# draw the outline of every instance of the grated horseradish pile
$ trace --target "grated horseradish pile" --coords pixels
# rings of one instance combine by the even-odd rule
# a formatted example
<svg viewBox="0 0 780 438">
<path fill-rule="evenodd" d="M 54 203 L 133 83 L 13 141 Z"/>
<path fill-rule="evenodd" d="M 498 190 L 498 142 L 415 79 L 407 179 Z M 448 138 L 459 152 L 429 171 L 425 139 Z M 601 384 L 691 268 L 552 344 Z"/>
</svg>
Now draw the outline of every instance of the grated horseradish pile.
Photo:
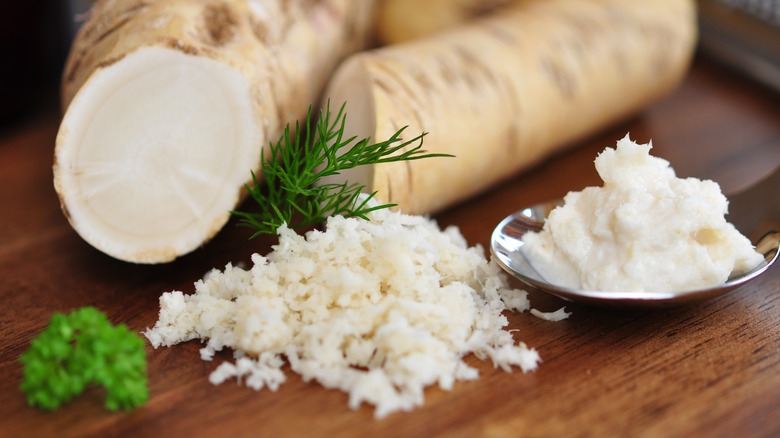
<svg viewBox="0 0 780 438">
<path fill-rule="evenodd" d="M 758 265 L 764 258 L 754 250 L 750 241 L 724 219 L 729 204 L 716 182 L 691 178 L 677 178 L 668 161 L 650 155 L 651 144 L 636 144 L 626 135 L 614 149 L 608 147 L 595 159 L 595 166 L 604 183 L 603 187 L 588 187 L 580 192 L 570 192 L 564 199 L 564 204 L 550 213 L 541 232 L 525 234 L 523 251 L 536 270 L 551 283 L 571 288 L 601 291 L 681 291 L 723 284 L 732 273 L 744 272 Z"/>
<path fill-rule="evenodd" d="M 433 220 L 379 209 L 369 215 L 370 221 L 338 216 L 328 219 L 325 232 L 314 230 L 302 236 L 284 226 L 279 229 L 279 242 L 266 257 L 256 254 L 252 258 L 254 265 L 249 271 L 228 264 L 224 271 L 214 270 L 195 284 L 195 293 L 169 292 L 161 295 L 159 322 L 144 333 L 155 348 L 199 338 L 208 342 L 201 352 L 202 359 L 211 360 L 215 352 L 227 347 L 234 349 L 236 361 L 222 363 L 209 377 L 214 385 L 235 377 L 251 388 L 276 390 L 286 377 L 281 370 L 285 357 L 292 370 L 307 380 L 314 379 L 327 388 L 336 388 L 349 394 L 349 406 L 354 409 L 364 402 L 376 405 L 375 416 L 379 418 L 397 410 L 409 410 L 422 404 L 424 387 L 435 384 L 448 391 L 456 380 L 476 379 L 479 373 L 462 360 L 469 352 L 509 372 L 514 365 L 525 371 L 534 370 L 540 360 L 538 353 L 522 343 L 515 344 L 502 311 L 530 309 L 525 291 L 509 288 L 506 278 L 495 263 L 487 261 L 480 246 L 470 247 L 455 226 L 442 231 Z M 569 316 L 562 310 L 546 316 L 556 320 Z"/>
</svg>

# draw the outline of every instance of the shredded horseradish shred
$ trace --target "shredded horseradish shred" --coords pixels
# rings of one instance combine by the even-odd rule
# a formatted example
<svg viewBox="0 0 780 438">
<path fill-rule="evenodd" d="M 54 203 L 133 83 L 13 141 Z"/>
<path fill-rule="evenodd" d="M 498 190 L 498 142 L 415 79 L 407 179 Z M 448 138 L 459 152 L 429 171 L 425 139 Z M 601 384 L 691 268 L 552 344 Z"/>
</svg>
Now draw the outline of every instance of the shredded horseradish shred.
<svg viewBox="0 0 780 438">
<path fill-rule="evenodd" d="M 236 361 L 221 363 L 209 378 L 216 385 L 232 377 L 257 390 L 266 387 L 274 391 L 286 380 L 281 368 L 285 362 L 306 381 L 313 379 L 328 388 L 336 388 L 349 394 L 349 406 L 354 409 L 365 402 L 374 405 L 377 419 L 397 410 L 407 411 L 422 404 L 424 387 L 435 384 L 448 391 L 456 380 L 476 379 L 479 372 L 462 361 L 470 353 L 507 371 L 516 366 L 527 372 L 536 368 L 540 360 L 538 353 L 522 343 L 516 344 L 508 329 L 503 310 L 528 311 L 527 292 L 509 288 L 506 278 L 495 263 L 487 261 L 480 246 L 469 247 L 457 228 L 450 227 L 442 231 L 433 220 L 380 209 L 370 214 L 370 221 L 355 218 L 331 217 L 324 232 L 311 230 L 304 237 L 283 226 L 279 230 L 279 242 L 267 256 L 253 255 L 254 266 L 248 270 L 229 265 L 222 271 L 214 270 L 195 284 L 195 293 L 169 292 L 161 295 L 159 322 L 144 333 L 155 348 L 195 339 L 208 340 L 200 355 L 210 361 L 215 352 L 227 347 L 234 349 Z"/>
</svg>

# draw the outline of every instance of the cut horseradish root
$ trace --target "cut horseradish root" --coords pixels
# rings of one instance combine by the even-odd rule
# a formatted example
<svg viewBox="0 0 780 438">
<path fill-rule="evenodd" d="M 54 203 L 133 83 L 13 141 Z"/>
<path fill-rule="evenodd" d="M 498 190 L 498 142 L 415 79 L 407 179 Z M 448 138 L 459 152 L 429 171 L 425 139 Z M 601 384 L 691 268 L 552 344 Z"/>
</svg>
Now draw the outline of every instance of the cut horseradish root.
<svg viewBox="0 0 780 438">
<path fill-rule="evenodd" d="M 277 139 L 285 126 L 304 116 L 309 105 L 318 98 L 331 70 L 343 56 L 364 47 L 373 2 L 323 1 L 311 6 L 308 2 L 175 0 L 151 3 L 128 0 L 96 2 L 72 49 L 63 78 L 63 100 L 66 110 L 57 138 L 54 171 L 55 186 L 65 212 L 75 230 L 94 247 L 118 259 L 140 263 L 168 262 L 197 248 L 214 236 L 229 219 L 229 212 L 241 200 L 243 186 L 258 167 L 262 147 Z"/>
<path fill-rule="evenodd" d="M 513 7 L 427 37 L 353 55 L 337 67 L 324 94 L 337 104 L 346 100 L 347 134 L 383 140 L 407 124 L 406 135 L 425 132 L 424 150 L 455 155 L 457 160 L 425 160 L 377 164 L 356 174 L 340 175 L 351 182 L 363 183 L 383 201 L 396 204 L 407 214 L 427 214 L 436 212 L 481 192 L 529 167 L 556 151 L 638 111 L 675 88 L 684 76 L 696 45 L 695 3 L 691 1 L 669 0 L 642 3 L 611 0 L 588 2 L 550 0 L 517 2 Z"/>
<path fill-rule="evenodd" d="M 71 222 L 85 240 L 102 251 L 117 258 L 138 262 L 167 261 L 192 250 L 214 235 L 228 219 L 229 210 L 235 206 L 249 170 L 259 159 L 262 132 L 252 118 L 249 83 L 238 71 L 209 59 L 189 56 L 175 50 L 151 47 L 141 49 L 125 58 L 121 64 L 103 69 L 91 79 L 90 86 L 76 96 L 62 122 L 56 153 L 55 183 Z"/>
</svg>

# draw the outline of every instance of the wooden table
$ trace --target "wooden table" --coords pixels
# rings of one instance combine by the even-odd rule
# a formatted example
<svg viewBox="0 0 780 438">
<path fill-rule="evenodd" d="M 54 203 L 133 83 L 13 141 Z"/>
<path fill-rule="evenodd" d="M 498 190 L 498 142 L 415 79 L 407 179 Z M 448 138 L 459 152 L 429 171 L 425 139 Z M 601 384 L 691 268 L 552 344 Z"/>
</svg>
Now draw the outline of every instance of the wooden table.
<svg viewBox="0 0 780 438">
<path fill-rule="evenodd" d="M 568 436 L 780 436 L 780 268 L 730 295 L 693 306 L 668 310 L 627 312 L 568 305 L 573 316 L 562 322 L 545 322 L 526 313 L 508 315 L 517 338 L 538 349 L 544 361 L 535 373 L 506 373 L 470 357 L 468 362 L 480 370 L 480 380 L 457 383 L 451 392 L 428 389 L 424 407 L 375 421 L 370 407 L 349 411 L 345 394 L 302 381 L 292 372 L 278 392 L 258 392 L 229 383 L 213 387 L 206 378 L 216 364 L 200 361 L 197 342 L 155 350 L 147 346 L 151 397 L 147 405 L 130 413 L 109 413 L 102 408 L 102 393 L 93 389 L 52 414 L 28 407 L 19 388 L 23 369 L 17 359 L 55 311 L 66 311 L 89 304 L 101 308 L 114 322 L 124 321 L 138 332 L 156 323 L 160 293 L 174 289 L 192 292 L 192 283 L 213 267 L 222 267 L 228 262 L 248 262 L 251 252 L 268 252 L 270 240 L 247 241 L 248 230 L 229 225 L 210 245 L 170 265 L 136 266 L 116 261 L 91 248 L 74 233 L 61 213 L 52 185 L 51 160 L 58 119 L 54 111 L 3 131 L 0 142 L 0 297 L 3 307 L 0 326 L 0 436 L 119 435 L 150 436 Z M 487 245 L 493 226 L 518 207 L 599 183 L 592 161 L 597 153 L 630 131 L 634 140 L 654 140 L 654 153 L 671 161 L 680 175 L 716 179 L 727 192 L 752 182 L 780 162 L 780 95 L 753 84 L 704 59 L 698 59 L 685 83 L 672 95 L 637 116 L 576 145 L 564 153 L 473 200 L 436 215 L 441 224 L 457 224 L 471 244 Z M 554 311 L 563 302 L 532 292 L 533 306 Z"/>
</svg>

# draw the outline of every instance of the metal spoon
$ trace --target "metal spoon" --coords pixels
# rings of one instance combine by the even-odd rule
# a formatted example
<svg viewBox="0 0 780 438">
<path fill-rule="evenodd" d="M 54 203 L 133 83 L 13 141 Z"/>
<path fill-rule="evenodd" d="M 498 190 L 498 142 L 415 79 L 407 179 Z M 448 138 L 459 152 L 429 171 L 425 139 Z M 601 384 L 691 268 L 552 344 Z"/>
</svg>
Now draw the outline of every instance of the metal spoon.
<svg viewBox="0 0 780 438">
<path fill-rule="evenodd" d="M 491 251 L 500 266 L 522 282 L 531 287 L 567 300 L 605 306 L 640 308 L 651 308 L 666 307 L 695 302 L 723 295 L 740 287 L 764 273 L 777 260 L 780 241 L 780 165 L 771 174 L 756 184 L 730 197 L 728 220 L 741 232 L 749 237 L 764 258 L 763 262 L 750 271 L 730 277 L 725 284 L 704 289 L 681 291 L 647 292 L 603 291 L 578 290 L 555 285 L 542 277 L 531 265 L 521 250 L 523 246 L 522 236 L 529 231 L 540 231 L 550 211 L 564 202 L 560 200 L 540 204 L 523 209 L 505 218 L 494 230 L 491 240 Z"/>
</svg>

